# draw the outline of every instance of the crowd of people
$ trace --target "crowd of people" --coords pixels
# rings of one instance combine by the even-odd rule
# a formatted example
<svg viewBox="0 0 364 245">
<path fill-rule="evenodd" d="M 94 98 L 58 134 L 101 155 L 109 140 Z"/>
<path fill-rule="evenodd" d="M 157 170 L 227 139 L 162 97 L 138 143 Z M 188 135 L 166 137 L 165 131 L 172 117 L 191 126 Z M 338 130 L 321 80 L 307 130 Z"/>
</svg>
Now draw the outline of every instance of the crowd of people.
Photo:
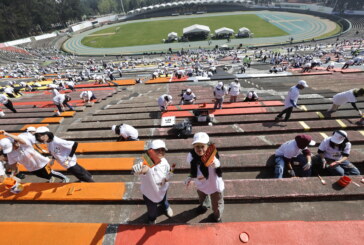
<svg viewBox="0 0 364 245">
<path fill-rule="evenodd" d="M 324 64 L 333 69 L 337 62 L 344 63 L 343 69 L 356 65 L 361 65 L 363 61 L 356 49 L 363 47 L 363 40 L 337 42 L 331 45 L 302 46 L 288 47 L 285 53 L 263 49 L 255 50 L 253 55 L 249 55 L 243 50 L 208 50 L 200 49 L 182 50 L 175 56 L 168 54 L 161 58 L 141 58 L 125 57 L 119 62 L 89 60 L 79 61 L 67 56 L 61 58 L 51 65 L 43 67 L 36 64 L 28 65 L 18 63 L 0 67 L 0 76 L 25 77 L 34 77 L 36 81 L 42 81 L 44 74 L 55 73 L 59 76 L 49 86 L 53 96 L 53 102 L 61 113 L 67 108 L 74 110 L 70 103 L 71 97 L 59 92 L 64 89 L 76 90 L 75 86 L 79 81 L 95 80 L 99 83 L 106 83 L 122 77 L 126 71 L 136 70 L 141 66 L 153 65 L 158 67 L 150 70 L 152 79 L 162 76 L 180 78 L 184 76 L 192 76 L 213 77 L 222 57 L 229 57 L 230 65 L 237 65 L 240 72 L 251 69 L 253 62 L 269 63 L 272 67 L 270 73 L 285 71 L 289 68 L 301 68 L 305 72 Z M 59 138 L 46 127 L 30 128 L 24 134 L 14 135 L 0 129 L 0 133 L 6 137 L 0 140 L 0 178 L 5 179 L 8 171 L 21 178 L 25 177 L 18 170 L 17 163 L 23 164 L 29 172 L 52 183 L 57 178 L 64 183 L 70 182 L 69 178 L 63 174 L 52 169 L 54 159 L 70 174 L 75 176 L 79 181 L 94 182 L 93 176 L 77 162 L 76 151 L 79 143 Z M 308 147 L 316 145 L 309 134 L 302 134 L 282 144 L 275 152 L 274 178 L 301 176 L 307 177 L 315 173 L 340 176 L 345 175 L 360 175 L 360 171 L 349 160 L 351 145 L 347 132 L 336 129 L 331 136 L 325 139 L 319 144 L 317 154 L 313 155 Z M 224 209 L 224 184 L 219 153 L 206 132 L 196 132 L 192 138 L 191 148 L 185 159 L 191 168 L 185 183 L 189 187 L 194 181 L 199 201 L 197 213 L 204 213 L 211 207 L 215 222 L 221 222 Z M 140 177 L 142 194 L 147 208 L 149 224 L 155 224 L 157 216 L 157 207 L 161 205 L 167 216 L 172 217 L 173 211 L 168 201 L 167 194 L 170 180 L 173 176 L 174 165 L 170 165 L 166 158 L 167 146 L 163 140 L 152 140 L 148 147 L 148 152 L 153 164 L 138 163 L 133 166 L 133 172 Z M 242 88 L 238 79 L 234 79 L 229 85 L 219 82 L 213 87 L 212 95 L 215 110 L 223 109 L 226 96 L 230 96 L 230 103 L 238 103 Z M 306 81 L 301 80 L 289 89 L 284 104 L 284 109 L 276 116 L 275 121 L 288 121 L 294 109 L 302 109 L 298 104 L 300 92 L 309 86 Z M 351 103 L 354 109 L 362 116 L 362 112 L 356 104 L 358 97 L 364 96 L 364 88 L 341 92 L 333 97 L 333 104 L 326 113 L 329 117 L 345 103 Z M 0 96 L 0 102 L 12 112 L 18 113 L 11 100 L 22 93 L 18 88 L 30 91 L 39 87 L 36 82 L 31 85 L 23 82 L 9 84 Z M 117 137 L 116 141 L 139 141 L 139 131 L 131 125 L 123 123 L 110 128 Z M 199 95 L 189 88 L 181 93 L 179 105 L 190 105 L 199 102 Z M 162 94 L 157 101 L 161 113 L 168 111 L 168 107 L 173 104 L 173 97 L 168 94 Z M 84 91 L 78 96 L 86 103 L 97 99 L 93 91 Z M 256 91 L 249 90 L 241 101 L 246 102 L 258 101 L 259 97 Z M 345 46 L 354 46 L 351 57 L 344 57 Z M 46 143 L 47 150 L 40 148 L 37 143 Z"/>
</svg>

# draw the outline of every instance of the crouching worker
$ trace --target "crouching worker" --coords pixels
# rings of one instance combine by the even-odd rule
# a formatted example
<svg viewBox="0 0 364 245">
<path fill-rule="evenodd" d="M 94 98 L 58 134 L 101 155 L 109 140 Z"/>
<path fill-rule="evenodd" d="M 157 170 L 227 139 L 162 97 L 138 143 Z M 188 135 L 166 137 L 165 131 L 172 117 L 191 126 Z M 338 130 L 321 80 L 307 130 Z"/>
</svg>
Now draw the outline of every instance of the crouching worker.
<svg viewBox="0 0 364 245">
<path fill-rule="evenodd" d="M 97 100 L 97 99 L 93 92 L 91 91 L 82 91 L 80 95 L 80 97 L 85 103 L 87 102 L 91 102 L 93 100 Z"/>
<path fill-rule="evenodd" d="M 141 191 L 143 195 L 143 198 L 147 207 L 148 217 L 149 224 L 155 224 L 158 213 L 158 205 L 161 205 L 168 218 L 173 216 L 173 211 L 170 206 L 167 197 L 167 192 L 169 185 L 168 181 L 173 175 L 169 164 L 165 157 L 165 153 L 167 149 L 164 141 L 160 140 L 155 140 L 151 142 L 148 152 L 144 156 L 144 162 L 137 163 L 133 167 L 134 174 L 140 176 L 141 186 Z"/>
<path fill-rule="evenodd" d="M 182 95 L 181 98 L 180 104 L 183 105 L 187 105 L 194 104 L 196 100 L 196 96 L 195 95 L 189 87 Z"/>
<path fill-rule="evenodd" d="M 50 132 L 48 128 L 43 126 L 37 128 L 35 136 L 38 142 L 46 143 L 49 153 L 57 160 L 59 164 L 67 170 L 67 172 L 73 175 L 81 181 L 86 182 L 94 182 L 91 174 L 81 166 L 77 163 L 77 159 L 75 154 L 78 144 L 77 142 L 69 141 L 64 140 L 56 136 L 51 132 Z"/>
<path fill-rule="evenodd" d="M 243 102 L 251 102 L 258 101 L 259 97 L 255 91 L 249 91 Z"/>
<path fill-rule="evenodd" d="M 311 139 L 312 137 L 308 135 L 303 134 L 295 137 L 295 139 L 288 141 L 283 144 L 276 150 L 275 155 L 275 165 L 274 178 L 283 178 L 284 172 L 286 168 L 289 177 L 294 177 L 296 176 L 295 172 L 293 168 L 294 162 L 298 162 L 301 168 L 302 172 L 302 177 L 307 177 L 311 175 L 311 153 L 307 146 L 313 146 L 317 143 Z"/>
<path fill-rule="evenodd" d="M 74 108 L 67 102 L 71 101 L 71 97 L 67 95 L 63 94 L 58 94 L 53 97 L 53 101 L 56 106 L 57 107 L 59 112 L 63 112 L 64 111 L 64 107 L 66 106 L 72 111 L 74 111 Z"/>
<path fill-rule="evenodd" d="M 46 179 L 50 182 L 54 182 L 54 177 L 61 179 L 62 183 L 69 183 L 69 178 L 59 172 L 55 171 L 51 169 L 50 159 L 43 156 L 34 149 L 31 143 L 28 138 L 23 137 L 10 134 L 0 129 L 0 134 L 9 138 L 0 139 L 0 146 L 2 150 L 6 160 L 9 164 L 8 169 L 15 174 L 19 172 L 17 163 L 21 164 L 31 173 L 38 177 Z"/>
<path fill-rule="evenodd" d="M 193 138 L 193 149 L 188 153 L 187 160 L 191 167 L 190 172 L 190 176 L 186 179 L 185 183 L 188 187 L 193 180 L 197 188 L 197 193 L 199 197 L 199 205 L 197 208 L 197 212 L 201 214 L 206 212 L 211 205 L 213 212 L 215 222 L 221 222 L 224 208 L 223 189 L 224 191 L 224 182 L 222 178 L 222 172 L 220 166 L 219 156 L 215 147 L 214 144 L 210 144 L 209 136 L 204 132 L 197 132 Z"/>
<path fill-rule="evenodd" d="M 133 126 L 126 124 L 121 124 L 119 125 L 113 125 L 111 129 L 116 135 L 119 135 L 119 138 L 116 140 L 119 141 L 138 141 L 138 130 L 133 127 Z"/>
<path fill-rule="evenodd" d="M 348 160 L 350 155 L 351 147 L 351 143 L 350 143 L 346 132 L 342 130 L 337 130 L 339 131 L 334 131 L 333 135 L 323 140 L 319 146 L 318 152 L 319 156 L 319 163 L 321 164 L 320 168 L 327 168 L 330 174 L 335 176 L 354 175 L 360 175 L 360 171 Z"/>
<path fill-rule="evenodd" d="M 165 94 L 161 95 L 158 99 L 158 104 L 161 112 L 164 112 L 168 110 L 168 106 L 172 105 L 172 96 L 167 94 Z"/>
</svg>

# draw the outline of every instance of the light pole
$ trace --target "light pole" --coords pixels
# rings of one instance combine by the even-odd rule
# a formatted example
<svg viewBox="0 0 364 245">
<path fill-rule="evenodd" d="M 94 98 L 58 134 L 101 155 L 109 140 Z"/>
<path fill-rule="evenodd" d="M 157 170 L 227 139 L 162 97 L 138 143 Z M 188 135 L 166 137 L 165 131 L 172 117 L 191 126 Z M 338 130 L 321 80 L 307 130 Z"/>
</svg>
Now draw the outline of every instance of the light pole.
<svg viewBox="0 0 364 245">
<path fill-rule="evenodd" d="M 123 4 L 123 0 L 120 0 L 121 6 L 124 14 L 125 16 L 125 12 Z"/>
</svg>

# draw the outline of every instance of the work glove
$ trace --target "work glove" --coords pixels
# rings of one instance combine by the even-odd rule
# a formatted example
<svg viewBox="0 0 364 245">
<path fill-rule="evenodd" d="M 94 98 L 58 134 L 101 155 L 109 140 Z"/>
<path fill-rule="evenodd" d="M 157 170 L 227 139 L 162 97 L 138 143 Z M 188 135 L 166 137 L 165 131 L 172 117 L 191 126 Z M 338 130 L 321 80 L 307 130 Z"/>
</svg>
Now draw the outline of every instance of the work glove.
<svg viewBox="0 0 364 245">
<path fill-rule="evenodd" d="M 291 177 L 296 177 L 295 173 L 293 169 L 289 170 L 288 171 L 288 176 Z"/>
<path fill-rule="evenodd" d="M 308 171 L 311 167 L 312 163 L 311 165 L 311 162 L 307 162 L 303 167 L 303 168 L 304 171 Z"/>
<path fill-rule="evenodd" d="M 141 173 L 143 165 L 143 163 L 138 163 L 134 165 L 133 164 L 133 169 L 134 175 L 139 175 Z"/>
<path fill-rule="evenodd" d="M 69 155 L 64 163 L 64 165 L 68 167 L 70 163 L 71 158 Z"/>
<path fill-rule="evenodd" d="M 216 158 L 215 157 L 213 164 L 212 162 L 211 167 L 215 168 L 219 168 L 221 165 L 220 161 Z"/>
</svg>

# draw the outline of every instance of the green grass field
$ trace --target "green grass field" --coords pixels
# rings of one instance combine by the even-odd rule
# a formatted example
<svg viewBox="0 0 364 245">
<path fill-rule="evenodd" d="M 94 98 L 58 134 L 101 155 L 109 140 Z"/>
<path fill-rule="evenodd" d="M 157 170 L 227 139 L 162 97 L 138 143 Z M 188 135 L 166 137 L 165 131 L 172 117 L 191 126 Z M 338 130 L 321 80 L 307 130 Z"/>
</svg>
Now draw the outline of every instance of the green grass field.
<svg viewBox="0 0 364 245">
<path fill-rule="evenodd" d="M 206 25 L 210 27 L 211 33 L 214 33 L 214 30 L 224 27 L 232 28 L 236 33 L 240 27 L 247 27 L 254 33 L 254 37 L 270 37 L 286 35 L 288 34 L 286 32 L 253 14 L 245 14 L 241 15 L 234 15 L 194 18 L 165 20 L 157 21 L 151 21 L 139 23 L 132 23 L 109 28 L 93 33 L 90 35 L 101 34 L 107 34 L 103 36 L 87 36 L 82 41 L 82 45 L 98 48 L 107 48 L 142 45 L 159 44 L 167 37 L 168 33 L 173 32 L 177 32 L 179 36 L 181 36 L 184 28 L 194 24 Z"/>
</svg>

